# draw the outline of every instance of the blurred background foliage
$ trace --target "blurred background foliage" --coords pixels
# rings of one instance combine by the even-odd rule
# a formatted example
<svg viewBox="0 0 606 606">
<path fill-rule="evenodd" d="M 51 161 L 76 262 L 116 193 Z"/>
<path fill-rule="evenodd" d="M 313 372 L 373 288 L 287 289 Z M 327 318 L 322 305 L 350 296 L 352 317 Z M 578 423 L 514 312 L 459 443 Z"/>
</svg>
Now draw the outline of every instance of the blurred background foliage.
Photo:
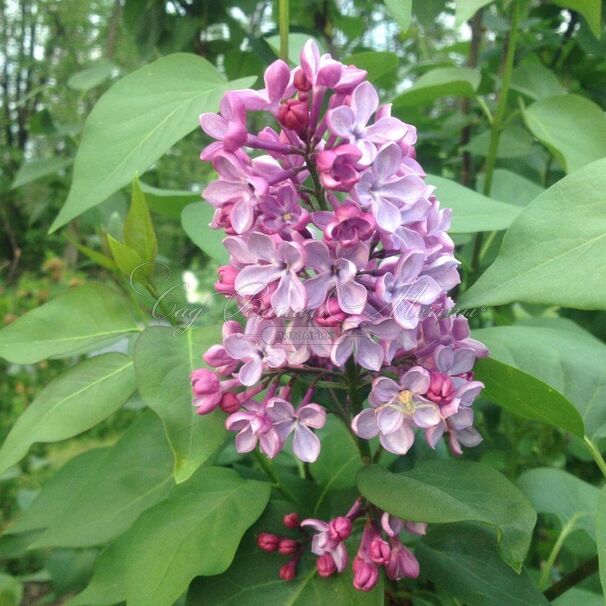
<svg viewBox="0 0 606 606">
<path fill-rule="evenodd" d="M 88 249 L 107 252 L 104 233 L 120 234 L 129 201 L 121 191 L 69 224 L 67 229 L 48 235 L 48 228 L 68 195 L 72 165 L 86 116 L 100 97 L 120 77 L 163 55 L 189 51 L 205 57 L 230 79 L 259 74 L 277 56 L 277 2 L 263 0 L 0 0 L 0 324 L 5 325 L 70 287 L 94 279 L 108 280 L 113 275 L 87 257 Z M 443 175 L 480 192 L 489 136 L 488 113 L 493 116 L 508 32 L 508 2 L 414 0 L 409 28 L 395 0 L 290 0 L 290 44 L 293 55 L 310 35 L 336 57 L 365 67 L 384 99 L 395 99 L 393 113 L 419 129 L 417 156 L 428 173 Z M 530 102 L 566 92 L 580 95 L 603 108 L 606 104 L 606 40 L 595 17 L 577 9 L 594 3 L 534 0 L 524 3 L 506 128 L 500 142 L 491 194 L 496 199 L 522 206 L 564 175 L 564 168 L 525 126 L 521 108 Z M 545 465 L 563 468 L 593 482 L 599 475 L 580 445 L 553 428 L 518 419 L 502 409 L 484 407 L 482 434 L 488 438 L 476 454 L 514 479 L 525 468 Z M 25 580 L 24 604 L 60 603 L 86 584 L 95 554 L 94 550 L 24 551 L 19 535 L 0 538 L 0 569 Z M 5 525 L 29 504 L 48 475 L 76 453 L 98 443 L 113 443 L 130 419 L 136 401 L 91 431 L 60 445 L 37 445 L 23 464 L 0 477 L 0 527 Z M 153 213 L 161 260 L 172 270 L 173 280 L 180 281 L 184 270 L 192 287 L 187 301 L 201 300 L 211 291 L 215 266 L 186 236 L 176 214 Z M 0 362 L 0 442 L 19 415 L 48 382 L 74 361 L 68 359 L 21 366 Z M 210 168 L 198 161 L 199 149 L 207 142 L 197 130 L 164 155 L 143 178 L 145 184 L 171 190 L 199 192 L 207 180 Z M 606 313 L 569 311 L 565 314 L 602 339 L 606 336 Z M 557 310 L 518 305 L 494 311 L 497 324 L 528 315 L 556 315 Z M 535 561 L 545 558 L 558 534 L 547 525 L 541 528 Z M 565 546 L 564 561 L 577 561 L 592 550 L 581 537 Z M 19 591 L 0 575 L 0 605 L 19 604 Z M 468 67 L 481 75 L 479 80 L 464 70 L 444 85 L 432 81 L 438 70 Z M 470 236 L 457 236 L 458 255 L 466 268 L 473 263 Z M 483 264 L 488 265 L 497 253 L 499 234 L 489 245 Z M 417 96 L 404 93 L 416 82 L 430 85 L 417 87 Z"/>
</svg>

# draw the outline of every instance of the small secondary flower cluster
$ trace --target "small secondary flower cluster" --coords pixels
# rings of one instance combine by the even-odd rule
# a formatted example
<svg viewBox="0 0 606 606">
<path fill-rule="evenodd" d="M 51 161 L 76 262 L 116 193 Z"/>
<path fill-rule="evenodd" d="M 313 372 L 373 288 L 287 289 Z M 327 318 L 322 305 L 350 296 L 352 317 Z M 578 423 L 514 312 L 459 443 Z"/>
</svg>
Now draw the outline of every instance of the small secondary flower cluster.
<svg viewBox="0 0 606 606">
<path fill-rule="evenodd" d="M 306 549 L 310 546 L 311 552 L 317 556 L 316 563 L 319 576 L 326 577 L 345 571 L 349 561 L 349 555 L 345 542 L 352 534 L 354 522 L 366 515 L 362 500 L 358 499 L 346 515 L 336 517 L 328 522 L 311 518 L 300 522 L 298 514 L 292 513 L 285 515 L 283 521 L 285 527 L 299 530 L 301 538 L 295 539 L 270 533 L 261 533 L 257 538 L 257 546 L 265 552 L 277 552 L 291 559 L 280 568 L 280 577 L 285 580 L 295 579 L 300 559 Z M 426 531 L 426 524 L 406 522 L 383 511 L 377 522 L 369 517 L 365 521 L 358 550 L 352 565 L 354 587 L 359 590 L 369 592 L 375 587 L 379 579 L 380 568 L 383 567 L 388 578 L 395 581 L 407 578 L 416 578 L 419 574 L 419 563 L 414 555 L 401 540 L 402 531 L 417 535 L 424 535 Z M 305 531 L 312 530 L 311 538 Z"/>
<path fill-rule="evenodd" d="M 349 388 L 350 397 L 342 402 L 337 396 L 329 410 L 342 418 L 362 441 L 378 436 L 383 447 L 394 454 L 406 454 L 420 430 L 432 448 L 444 434 L 455 455 L 482 440 L 473 423 L 472 403 L 484 385 L 472 378 L 475 359 L 488 353 L 482 344 L 470 338 L 467 318 L 450 314 L 454 305 L 446 292 L 460 282 L 452 239 L 447 235 L 451 210 L 442 209 L 415 156 L 416 129 L 391 115 L 390 105 L 380 105 L 376 90 L 366 79 L 366 71 L 334 61 L 310 41 L 302 49 L 300 64 L 292 70 L 280 59 L 266 69 L 264 90 L 232 90 L 222 98 L 219 114 L 202 114 L 202 129 L 215 140 L 200 155 L 217 170 L 218 178 L 207 186 L 202 195 L 215 209 L 212 227 L 225 230 L 230 263 L 220 268 L 216 290 L 237 302 L 245 324 L 231 320 L 224 323 L 222 343 L 213 346 L 203 355 L 209 369 L 198 369 L 191 375 L 196 412 L 206 415 L 219 407 L 229 414 L 225 426 L 236 433 L 236 449 L 243 454 L 258 447 L 267 457 L 276 457 L 292 434 L 292 452 L 304 462 L 315 462 L 322 444 L 315 432 L 326 424 L 326 401 L 320 398 L 317 389 L 331 390 L 330 385 Z M 372 523 L 364 533 L 363 547 L 354 565 L 372 576 L 366 555 L 377 534 Z M 249 114 L 263 112 L 274 124 L 253 133 L 249 128 Z M 363 410 L 358 393 L 370 388 L 369 407 Z M 302 383 L 307 388 L 302 399 L 294 397 Z"/>
</svg>

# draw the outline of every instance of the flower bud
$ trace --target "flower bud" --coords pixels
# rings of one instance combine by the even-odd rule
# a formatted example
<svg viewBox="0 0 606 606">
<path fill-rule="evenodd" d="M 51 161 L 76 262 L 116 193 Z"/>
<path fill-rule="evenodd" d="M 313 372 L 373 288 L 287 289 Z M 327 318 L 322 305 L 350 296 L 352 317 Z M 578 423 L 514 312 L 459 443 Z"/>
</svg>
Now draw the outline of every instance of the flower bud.
<svg viewBox="0 0 606 606">
<path fill-rule="evenodd" d="M 279 544 L 278 550 L 281 555 L 291 555 L 295 553 L 298 549 L 298 543 L 296 540 L 288 538 L 283 538 Z"/>
<path fill-rule="evenodd" d="M 233 373 L 236 369 L 238 365 L 238 361 L 230 357 L 222 345 L 212 345 L 203 355 L 204 361 L 210 366 L 214 368 L 216 373 L 220 376 L 225 376 Z"/>
<path fill-rule="evenodd" d="M 307 78 L 303 70 L 300 68 L 296 70 L 294 76 L 293 83 L 295 87 L 298 91 L 305 92 L 309 91 L 312 85 Z"/>
<path fill-rule="evenodd" d="M 379 565 L 383 565 L 388 563 L 390 558 L 390 552 L 391 552 L 389 544 L 385 540 L 378 538 L 374 538 L 371 543 L 369 550 L 369 557 L 375 564 Z"/>
<path fill-rule="evenodd" d="M 215 288 L 217 292 L 229 296 L 235 294 L 235 280 L 239 272 L 237 269 L 230 265 L 225 265 L 218 268 L 217 272 L 218 274 L 218 279 L 215 283 Z"/>
<path fill-rule="evenodd" d="M 277 550 L 281 540 L 279 536 L 269 533 L 261 533 L 257 538 L 257 546 L 262 550 L 268 552 L 274 552 Z"/>
<path fill-rule="evenodd" d="M 301 136 L 304 136 L 308 123 L 308 112 L 306 104 L 296 99 L 290 99 L 281 104 L 278 113 L 278 121 L 283 127 L 294 131 Z"/>
<path fill-rule="evenodd" d="M 319 576 L 324 577 L 328 577 L 336 572 L 336 566 L 334 561 L 331 555 L 326 553 L 317 558 L 317 568 Z"/>
<path fill-rule="evenodd" d="M 352 525 L 351 521 L 347 517 L 339 516 L 329 522 L 329 533 L 333 539 L 340 541 L 344 541 L 350 536 L 352 529 Z"/>
<path fill-rule="evenodd" d="M 296 576 L 296 570 L 297 560 L 292 560 L 280 567 L 279 575 L 281 579 L 285 581 L 289 581 L 293 580 Z"/>
<path fill-rule="evenodd" d="M 367 592 L 371 591 L 377 583 L 379 574 L 377 566 L 370 562 L 366 562 L 361 557 L 356 556 L 353 563 L 353 569 L 354 575 L 353 584 L 356 589 Z"/>
<path fill-rule="evenodd" d="M 218 406 L 222 396 L 222 390 L 218 379 L 215 373 L 207 369 L 201 369 L 193 370 L 191 375 L 192 389 L 194 396 L 194 400 L 193 404 L 196 408 L 196 412 L 201 415 L 207 414 L 211 412 Z"/>
<path fill-rule="evenodd" d="M 455 389 L 451 377 L 443 373 L 437 372 L 432 372 L 431 375 L 429 390 L 427 392 L 426 397 L 437 404 L 445 404 L 451 402 L 455 393 Z"/>
<path fill-rule="evenodd" d="M 294 529 L 299 527 L 300 523 L 299 515 L 295 512 L 287 514 L 283 517 L 283 524 L 288 528 Z"/>
<path fill-rule="evenodd" d="M 221 409 L 228 414 L 232 414 L 236 412 L 240 409 L 241 405 L 240 401 L 236 394 L 229 392 L 224 394 L 220 404 Z"/>
</svg>

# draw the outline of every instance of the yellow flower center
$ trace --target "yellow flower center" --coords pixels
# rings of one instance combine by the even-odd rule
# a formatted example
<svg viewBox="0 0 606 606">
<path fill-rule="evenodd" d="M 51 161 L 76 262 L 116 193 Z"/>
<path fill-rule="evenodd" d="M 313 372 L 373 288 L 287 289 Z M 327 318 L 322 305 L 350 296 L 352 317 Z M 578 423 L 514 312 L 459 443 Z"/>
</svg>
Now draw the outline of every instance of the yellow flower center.
<svg viewBox="0 0 606 606">
<path fill-rule="evenodd" d="M 286 221 L 290 221 L 292 218 L 292 214 L 290 213 L 285 213 L 283 216 L 283 220 Z"/>
<path fill-rule="evenodd" d="M 407 390 L 402 390 L 399 394 L 398 398 L 399 402 L 402 406 L 406 414 L 411 415 L 415 412 L 415 405 L 413 401 L 413 395 L 411 391 Z"/>
</svg>

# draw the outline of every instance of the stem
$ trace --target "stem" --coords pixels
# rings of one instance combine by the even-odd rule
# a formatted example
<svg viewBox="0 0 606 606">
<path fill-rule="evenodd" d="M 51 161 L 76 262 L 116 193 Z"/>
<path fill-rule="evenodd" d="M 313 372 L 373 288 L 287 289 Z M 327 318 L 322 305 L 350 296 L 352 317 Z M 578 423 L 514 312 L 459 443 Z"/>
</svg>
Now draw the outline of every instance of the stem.
<svg viewBox="0 0 606 606">
<path fill-rule="evenodd" d="M 164 315 L 164 319 L 165 319 L 173 326 L 177 326 L 180 324 L 172 316 L 165 306 L 164 301 L 159 295 L 151 281 L 145 281 L 143 285 L 155 301 L 158 306 Z"/>
<path fill-rule="evenodd" d="M 598 555 L 597 555 L 580 565 L 574 570 L 565 576 L 560 580 L 547 589 L 544 593 L 545 597 L 551 602 L 568 590 L 589 577 L 598 571 L 599 565 Z"/>
<path fill-rule="evenodd" d="M 515 54 L 520 13 L 521 0 L 513 0 L 511 22 L 507 43 L 505 60 L 503 68 L 501 87 L 498 97 L 497 106 L 491 126 L 491 134 L 485 168 L 485 177 L 483 191 L 484 195 L 490 196 L 492 187 L 493 174 L 495 169 L 498 146 L 504 117 L 506 110 Z M 482 249 L 483 237 L 482 233 L 478 233 L 475 238 L 471 264 L 473 272 L 476 275 L 480 267 L 480 254 Z"/>
<path fill-rule="evenodd" d="M 580 516 L 579 514 L 575 514 L 563 527 L 550 553 L 541 573 L 538 583 L 539 590 L 545 590 L 548 584 L 555 562 L 566 539 L 575 529 L 576 523 Z"/>
<path fill-rule="evenodd" d="M 595 462 L 606 479 L 606 462 L 597 447 L 593 442 L 588 436 L 584 436 L 584 441 Z"/>
<path fill-rule="evenodd" d="M 270 461 L 257 450 L 253 450 L 253 454 L 257 462 L 262 469 L 271 481 L 273 486 L 288 500 L 294 503 L 298 503 L 299 501 L 287 487 L 282 484 L 279 477 L 274 470 Z"/>
<path fill-rule="evenodd" d="M 354 416 L 362 411 L 363 404 L 359 396 L 360 392 L 359 379 L 359 370 L 353 358 L 349 358 L 346 367 L 346 376 L 349 392 L 349 397 L 351 405 L 351 411 Z M 368 464 L 371 460 L 371 454 L 368 442 L 358 437 L 357 442 L 363 463 Z"/>
<path fill-rule="evenodd" d="M 287 62 L 288 62 L 289 50 L 289 43 L 288 39 L 289 33 L 289 0 L 279 0 L 279 25 L 280 47 L 280 58 Z"/>
<path fill-rule="evenodd" d="M 511 23 L 507 47 L 505 62 L 503 69 L 502 82 L 492 126 L 489 147 L 486 162 L 484 188 L 484 195 L 489 196 L 491 191 L 493 174 L 496 162 L 496 158 L 501 129 L 506 110 L 508 97 L 514 61 L 520 14 L 520 0 L 513 0 Z"/>
</svg>

